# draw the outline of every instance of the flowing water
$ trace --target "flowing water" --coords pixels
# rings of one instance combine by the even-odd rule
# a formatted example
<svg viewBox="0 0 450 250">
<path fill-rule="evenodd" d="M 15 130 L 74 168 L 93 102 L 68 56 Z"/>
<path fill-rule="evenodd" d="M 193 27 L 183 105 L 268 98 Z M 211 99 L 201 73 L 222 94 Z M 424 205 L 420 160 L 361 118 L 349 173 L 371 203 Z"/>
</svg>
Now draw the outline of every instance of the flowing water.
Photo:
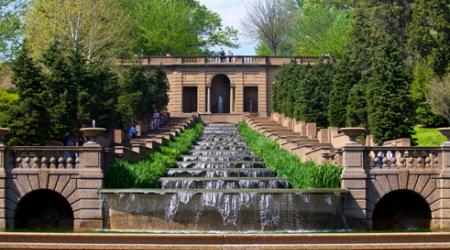
<svg viewBox="0 0 450 250">
<path fill-rule="evenodd" d="M 241 136 L 235 124 L 207 124 L 188 155 L 183 155 L 175 168 L 168 170 L 167 176 L 159 179 L 159 189 L 102 190 L 98 191 L 106 198 L 109 208 L 109 224 L 111 230 L 141 230 L 159 232 L 250 232 L 270 231 L 275 232 L 321 230 L 336 230 L 340 198 L 345 191 L 340 189 L 315 191 L 289 189 L 287 178 L 278 177 L 274 169 L 265 168 L 265 163 L 253 153 Z"/>
</svg>

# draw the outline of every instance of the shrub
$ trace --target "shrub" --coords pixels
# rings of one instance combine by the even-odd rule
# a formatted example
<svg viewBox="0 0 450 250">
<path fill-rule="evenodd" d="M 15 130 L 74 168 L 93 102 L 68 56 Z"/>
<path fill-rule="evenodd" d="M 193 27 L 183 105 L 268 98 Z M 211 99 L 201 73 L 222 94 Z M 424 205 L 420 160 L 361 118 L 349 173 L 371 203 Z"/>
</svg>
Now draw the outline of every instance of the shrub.
<svg viewBox="0 0 450 250">
<path fill-rule="evenodd" d="M 292 154 L 284 149 L 280 149 L 276 141 L 266 137 L 258 132 L 251 130 L 245 122 L 239 122 L 238 126 L 243 138 L 251 149 L 255 154 L 261 156 L 261 160 L 266 161 L 266 167 L 269 168 L 276 169 L 278 177 L 287 177 L 290 187 L 295 188 L 341 188 L 341 181 L 340 176 L 343 169 L 342 167 L 336 167 L 330 164 L 317 165 L 314 161 L 310 161 L 303 163 L 301 162 L 299 157 Z"/>
<path fill-rule="evenodd" d="M 106 188 L 155 188 L 159 177 L 165 176 L 167 172 L 167 168 L 172 168 L 176 166 L 176 162 L 181 155 L 186 154 L 202 132 L 204 126 L 203 122 L 196 122 L 191 128 L 184 130 L 165 145 L 157 148 L 155 153 L 151 155 L 143 157 L 140 161 L 132 163 L 120 160 L 114 160 L 112 164 L 111 169 L 106 172 Z"/>
</svg>

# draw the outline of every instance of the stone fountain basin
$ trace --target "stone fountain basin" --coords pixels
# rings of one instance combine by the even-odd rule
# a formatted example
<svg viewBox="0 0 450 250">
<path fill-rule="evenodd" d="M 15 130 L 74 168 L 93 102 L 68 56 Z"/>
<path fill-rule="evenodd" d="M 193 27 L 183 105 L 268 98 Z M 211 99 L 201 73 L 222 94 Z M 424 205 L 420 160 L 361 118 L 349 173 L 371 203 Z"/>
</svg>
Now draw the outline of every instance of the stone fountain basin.
<svg viewBox="0 0 450 250">
<path fill-rule="evenodd" d="M 79 130 L 87 136 L 90 137 L 95 138 L 102 135 L 106 130 L 105 128 L 82 128 Z"/>
<path fill-rule="evenodd" d="M 341 200 L 349 190 L 345 189 L 274 189 L 270 190 L 256 189 L 233 190 L 179 189 L 100 189 L 98 192 L 104 201 L 109 212 L 107 219 L 110 230 L 121 230 L 159 232 L 294 232 L 339 230 L 343 228 L 343 221 L 341 213 Z"/>
</svg>

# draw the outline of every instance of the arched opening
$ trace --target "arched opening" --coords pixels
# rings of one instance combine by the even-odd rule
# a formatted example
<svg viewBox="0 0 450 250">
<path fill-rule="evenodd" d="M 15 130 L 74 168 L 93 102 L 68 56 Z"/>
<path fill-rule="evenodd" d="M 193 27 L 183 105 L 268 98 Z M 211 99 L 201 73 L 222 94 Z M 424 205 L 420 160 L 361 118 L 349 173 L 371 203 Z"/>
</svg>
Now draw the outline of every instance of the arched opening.
<svg viewBox="0 0 450 250">
<path fill-rule="evenodd" d="M 376 205 L 372 217 L 374 230 L 399 229 L 419 229 L 430 228 L 431 218 L 431 211 L 426 201 L 418 194 L 412 191 L 406 190 L 396 190 L 384 196 Z"/>
<path fill-rule="evenodd" d="M 230 79 L 225 75 L 221 74 L 216 76 L 212 79 L 211 86 L 211 95 L 210 97 L 211 113 L 230 113 Z"/>
<path fill-rule="evenodd" d="M 17 206 L 15 221 L 15 228 L 20 229 L 73 229 L 74 215 L 71 207 L 65 198 L 55 191 L 47 190 L 36 190 L 23 197 Z"/>
</svg>

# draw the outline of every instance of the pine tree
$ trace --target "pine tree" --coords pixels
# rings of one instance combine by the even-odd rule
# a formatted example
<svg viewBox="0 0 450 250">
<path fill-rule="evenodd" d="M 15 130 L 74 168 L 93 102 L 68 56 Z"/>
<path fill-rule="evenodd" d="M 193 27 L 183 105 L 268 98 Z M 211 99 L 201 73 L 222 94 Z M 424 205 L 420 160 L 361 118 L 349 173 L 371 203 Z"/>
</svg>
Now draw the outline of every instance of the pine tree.
<svg viewBox="0 0 450 250">
<path fill-rule="evenodd" d="M 163 69 L 163 67 L 161 63 L 157 68 L 154 74 L 152 75 L 151 80 L 154 87 L 152 88 L 154 95 L 153 93 L 154 99 L 154 109 L 156 109 L 159 111 L 165 110 L 168 103 L 169 99 L 167 92 L 169 91 L 169 87 L 166 74 Z"/>
<path fill-rule="evenodd" d="M 410 84 L 412 80 L 410 76 L 406 73 L 406 66 L 403 61 L 401 54 L 393 41 L 387 40 L 385 44 L 381 46 L 377 57 L 373 59 L 374 71 L 374 76 L 369 79 L 368 94 L 368 119 L 369 129 L 375 141 L 381 140 L 390 140 L 400 138 L 410 138 L 414 133 L 413 129 L 415 113 L 416 108 L 412 98 L 409 93 Z"/>
<path fill-rule="evenodd" d="M 367 104 L 365 84 L 362 82 L 354 85 L 351 89 L 348 98 L 348 104 L 346 108 L 346 127 L 363 127 L 368 128 L 367 118 L 367 114 L 366 110 L 367 108 Z"/>
<path fill-rule="evenodd" d="M 337 127 L 344 127 L 347 119 L 346 115 L 347 111 L 347 106 L 350 101 L 349 96 L 350 91 L 354 85 L 355 85 L 360 81 L 361 77 L 361 71 L 358 65 L 352 60 L 351 62 L 348 58 L 344 58 L 344 60 L 339 61 L 334 64 L 335 74 L 333 78 L 333 87 L 331 91 L 329 99 L 330 101 L 328 107 L 328 119 L 330 126 Z"/>
<path fill-rule="evenodd" d="M 50 116 L 47 110 L 46 100 L 48 99 L 49 94 L 41 83 L 42 77 L 41 68 L 35 65 L 35 63 L 30 57 L 25 43 L 18 56 L 11 65 L 12 74 L 11 81 L 15 86 L 19 99 L 14 105 L 12 105 L 4 115 L 3 121 L 3 126 L 10 128 L 10 132 L 6 138 L 8 146 L 42 146 L 48 138 L 48 133 L 50 124 L 49 122 Z"/>
</svg>

